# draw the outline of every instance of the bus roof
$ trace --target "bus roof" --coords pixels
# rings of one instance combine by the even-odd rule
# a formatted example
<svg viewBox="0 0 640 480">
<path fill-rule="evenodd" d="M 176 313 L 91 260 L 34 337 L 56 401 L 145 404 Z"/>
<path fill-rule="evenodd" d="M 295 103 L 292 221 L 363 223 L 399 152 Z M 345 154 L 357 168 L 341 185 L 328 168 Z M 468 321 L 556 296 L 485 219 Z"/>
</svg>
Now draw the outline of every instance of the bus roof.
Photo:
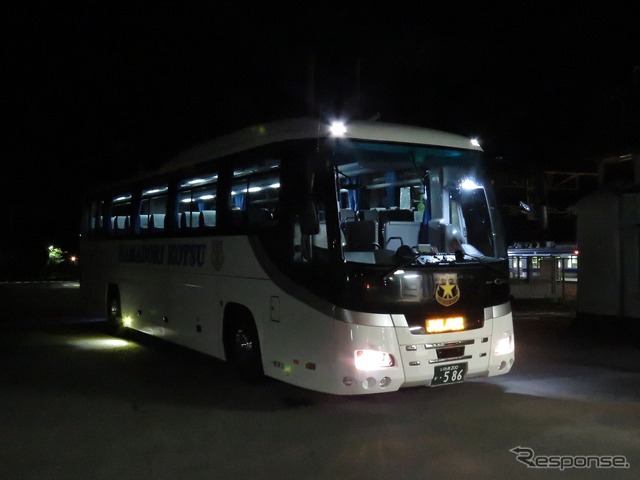
<svg viewBox="0 0 640 480">
<path fill-rule="evenodd" d="M 161 174 L 193 165 L 209 160 L 256 147 L 283 141 L 327 137 L 331 136 L 330 123 L 311 118 L 297 118 L 255 125 L 217 138 L 184 151 L 159 168 Z M 460 135 L 421 127 L 372 121 L 354 121 L 346 123 L 346 129 L 341 138 L 437 146 L 482 151 L 481 147 L 472 143 L 471 139 Z"/>
</svg>

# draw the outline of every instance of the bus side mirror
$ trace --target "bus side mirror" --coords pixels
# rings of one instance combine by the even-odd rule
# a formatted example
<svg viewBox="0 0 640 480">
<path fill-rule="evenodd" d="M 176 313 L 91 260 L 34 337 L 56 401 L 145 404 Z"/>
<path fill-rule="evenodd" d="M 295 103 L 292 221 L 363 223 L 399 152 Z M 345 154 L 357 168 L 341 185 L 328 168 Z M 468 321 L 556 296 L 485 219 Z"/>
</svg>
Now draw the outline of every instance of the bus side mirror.
<svg viewBox="0 0 640 480">
<path fill-rule="evenodd" d="M 300 219 L 300 227 L 302 235 L 315 235 L 319 234 L 320 230 L 316 206 L 312 201 L 306 203 L 306 205 Z"/>
</svg>

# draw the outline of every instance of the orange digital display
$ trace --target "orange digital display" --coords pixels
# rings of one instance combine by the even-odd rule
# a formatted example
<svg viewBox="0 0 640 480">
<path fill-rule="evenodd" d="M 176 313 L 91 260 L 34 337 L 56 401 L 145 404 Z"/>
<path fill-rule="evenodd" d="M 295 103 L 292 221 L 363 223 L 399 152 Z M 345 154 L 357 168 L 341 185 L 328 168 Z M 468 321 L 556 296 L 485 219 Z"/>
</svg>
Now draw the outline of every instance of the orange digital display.
<svg viewBox="0 0 640 480">
<path fill-rule="evenodd" d="M 449 318 L 427 319 L 426 322 L 426 333 L 442 333 L 447 332 L 464 330 L 464 317 L 447 317 Z"/>
</svg>

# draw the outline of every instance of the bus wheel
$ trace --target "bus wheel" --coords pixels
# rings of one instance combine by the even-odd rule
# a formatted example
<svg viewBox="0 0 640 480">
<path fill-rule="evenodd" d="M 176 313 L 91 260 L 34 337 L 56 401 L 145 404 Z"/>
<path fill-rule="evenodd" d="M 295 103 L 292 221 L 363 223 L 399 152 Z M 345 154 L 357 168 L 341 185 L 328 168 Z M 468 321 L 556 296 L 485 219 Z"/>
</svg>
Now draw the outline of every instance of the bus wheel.
<svg viewBox="0 0 640 480">
<path fill-rule="evenodd" d="M 252 319 L 242 316 L 232 320 L 226 335 L 225 344 L 226 356 L 242 379 L 250 383 L 259 383 L 264 377 L 259 339 L 255 325 Z"/>
<path fill-rule="evenodd" d="M 107 310 L 106 314 L 107 324 L 107 328 L 113 333 L 119 333 L 123 327 L 120 297 L 118 289 L 115 285 L 109 285 L 107 292 Z"/>
</svg>

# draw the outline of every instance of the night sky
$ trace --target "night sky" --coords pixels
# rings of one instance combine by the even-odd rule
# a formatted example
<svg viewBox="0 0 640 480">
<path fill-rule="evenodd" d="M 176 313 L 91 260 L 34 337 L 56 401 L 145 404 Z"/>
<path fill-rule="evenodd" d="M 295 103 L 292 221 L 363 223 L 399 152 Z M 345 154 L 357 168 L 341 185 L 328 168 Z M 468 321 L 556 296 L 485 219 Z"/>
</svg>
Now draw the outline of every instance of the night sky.
<svg viewBox="0 0 640 480">
<path fill-rule="evenodd" d="M 1 92 L 9 149 L 3 153 L 2 193 L 3 242 L 35 245 L 60 242 L 68 249 L 76 248 L 81 193 L 89 183 L 117 179 L 142 171 L 148 171 L 190 145 L 250 124 L 294 116 L 343 114 L 355 119 L 378 116 L 381 121 L 412 123 L 478 137 L 489 157 L 509 166 L 534 164 L 542 168 L 577 171 L 593 168 L 593 162 L 604 155 L 625 153 L 640 146 L 640 19 L 637 2 L 595 1 L 573 2 L 382 2 L 342 2 L 180 2 L 16 2 L 16 6 L 3 7 L 3 77 L 8 80 Z M 315 93 L 313 105 L 309 102 L 310 85 Z"/>
</svg>

